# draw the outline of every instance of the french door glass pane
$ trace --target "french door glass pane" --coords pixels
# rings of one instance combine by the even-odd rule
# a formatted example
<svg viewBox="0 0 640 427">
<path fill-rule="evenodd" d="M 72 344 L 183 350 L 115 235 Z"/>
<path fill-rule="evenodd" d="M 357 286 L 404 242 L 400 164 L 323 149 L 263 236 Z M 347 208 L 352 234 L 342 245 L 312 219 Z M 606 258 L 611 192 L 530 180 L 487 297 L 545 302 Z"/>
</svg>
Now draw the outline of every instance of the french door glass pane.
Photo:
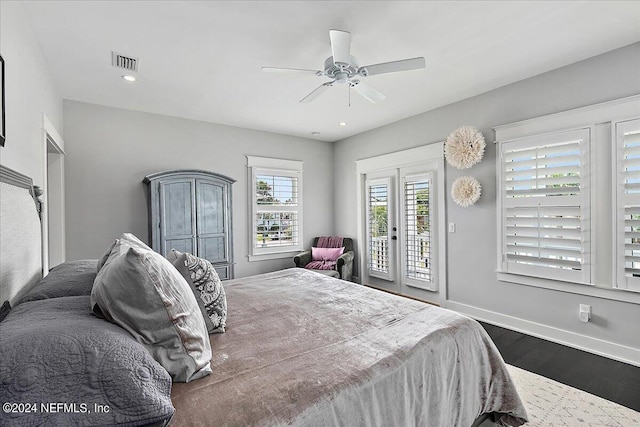
<svg viewBox="0 0 640 427">
<path fill-rule="evenodd" d="M 405 273 L 407 278 L 427 282 L 431 282 L 431 228 L 429 211 L 430 207 L 429 198 L 430 183 L 428 179 L 415 181 L 405 181 L 404 190 L 405 216 Z"/>
<path fill-rule="evenodd" d="M 386 274 L 389 273 L 388 223 L 389 195 L 389 190 L 387 182 L 379 184 L 373 184 L 368 187 L 368 213 L 369 211 L 368 224 L 369 249 L 368 266 L 370 271 Z"/>
</svg>

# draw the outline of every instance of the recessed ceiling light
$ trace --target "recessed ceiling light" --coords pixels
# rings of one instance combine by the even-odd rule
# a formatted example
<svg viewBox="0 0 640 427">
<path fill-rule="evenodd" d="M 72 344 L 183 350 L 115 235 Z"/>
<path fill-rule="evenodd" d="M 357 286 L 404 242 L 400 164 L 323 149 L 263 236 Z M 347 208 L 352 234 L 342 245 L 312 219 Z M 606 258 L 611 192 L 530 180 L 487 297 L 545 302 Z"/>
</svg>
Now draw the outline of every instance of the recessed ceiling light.
<svg viewBox="0 0 640 427">
<path fill-rule="evenodd" d="M 314 131 L 310 133 L 312 134 L 310 135 L 318 136 L 316 135 L 320 135 L 320 132 L 316 131 Z"/>
<path fill-rule="evenodd" d="M 342 126 L 346 126 L 347 124 L 347 122 L 340 122 L 339 125 Z"/>
<path fill-rule="evenodd" d="M 127 81 L 130 82 L 134 82 L 136 81 L 136 77 L 132 75 L 123 75 L 122 78 Z"/>
</svg>

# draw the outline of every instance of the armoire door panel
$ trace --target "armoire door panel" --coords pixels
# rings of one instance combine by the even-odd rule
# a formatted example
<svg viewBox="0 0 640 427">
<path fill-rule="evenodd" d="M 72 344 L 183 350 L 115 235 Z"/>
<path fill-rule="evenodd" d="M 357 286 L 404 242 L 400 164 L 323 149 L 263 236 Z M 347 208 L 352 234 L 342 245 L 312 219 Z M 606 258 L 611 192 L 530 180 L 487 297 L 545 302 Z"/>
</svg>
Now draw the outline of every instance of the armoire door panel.
<svg viewBox="0 0 640 427">
<path fill-rule="evenodd" d="M 198 219 L 198 230 L 200 235 L 215 234 L 225 233 L 225 199 L 224 188 L 220 185 L 210 183 L 201 181 L 197 181 Z"/>
<path fill-rule="evenodd" d="M 168 254 L 172 249 L 176 249 L 177 251 L 189 253 L 195 253 L 194 242 L 194 238 L 186 238 L 182 239 L 166 239 L 164 242 L 164 255 Z"/>
<path fill-rule="evenodd" d="M 199 256 L 208 260 L 213 263 L 227 261 L 226 240 L 225 236 L 209 237 L 199 237 Z"/>
<path fill-rule="evenodd" d="M 222 265 L 218 266 L 214 266 L 214 268 L 218 275 L 221 280 L 227 280 L 231 278 L 230 273 L 230 269 L 228 265 Z"/>
<path fill-rule="evenodd" d="M 161 197 L 163 200 L 161 216 L 161 225 L 163 237 L 167 239 L 180 236 L 192 236 L 195 232 L 194 227 L 195 225 L 193 220 L 195 207 L 194 204 L 193 181 L 186 181 L 182 182 L 165 183 L 161 184 Z"/>
</svg>

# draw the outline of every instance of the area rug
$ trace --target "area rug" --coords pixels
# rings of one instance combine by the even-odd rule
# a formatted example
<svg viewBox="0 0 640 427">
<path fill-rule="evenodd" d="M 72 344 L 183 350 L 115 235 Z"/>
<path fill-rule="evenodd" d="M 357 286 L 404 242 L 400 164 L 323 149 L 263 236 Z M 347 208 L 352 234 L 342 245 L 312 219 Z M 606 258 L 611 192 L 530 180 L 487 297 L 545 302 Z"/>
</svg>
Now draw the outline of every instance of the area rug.
<svg viewBox="0 0 640 427">
<path fill-rule="evenodd" d="M 529 415 L 529 422 L 526 427 L 597 427 L 602 426 L 611 427 L 621 427 L 640 426 L 640 413 L 610 401 L 513 366 L 507 365 L 510 373 L 515 383 Z"/>
</svg>

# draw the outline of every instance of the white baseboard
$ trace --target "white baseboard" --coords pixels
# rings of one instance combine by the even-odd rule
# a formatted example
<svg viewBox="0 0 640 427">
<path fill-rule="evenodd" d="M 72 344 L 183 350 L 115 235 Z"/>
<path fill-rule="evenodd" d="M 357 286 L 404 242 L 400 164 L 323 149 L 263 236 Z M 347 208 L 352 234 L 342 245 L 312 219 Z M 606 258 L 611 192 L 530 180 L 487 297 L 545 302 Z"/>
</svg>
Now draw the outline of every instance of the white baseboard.
<svg viewBox="0 0 640 427">
<path fill-rule="evenodd" d="M 640 349 L 630 347 L 599 339 L 538 323 L 464 304 L 448 300 L 444 306 L 448 309 L 464 314 L 477 320 L 523 333 L 609 358 L 640 367 Z"/>
</svg>

